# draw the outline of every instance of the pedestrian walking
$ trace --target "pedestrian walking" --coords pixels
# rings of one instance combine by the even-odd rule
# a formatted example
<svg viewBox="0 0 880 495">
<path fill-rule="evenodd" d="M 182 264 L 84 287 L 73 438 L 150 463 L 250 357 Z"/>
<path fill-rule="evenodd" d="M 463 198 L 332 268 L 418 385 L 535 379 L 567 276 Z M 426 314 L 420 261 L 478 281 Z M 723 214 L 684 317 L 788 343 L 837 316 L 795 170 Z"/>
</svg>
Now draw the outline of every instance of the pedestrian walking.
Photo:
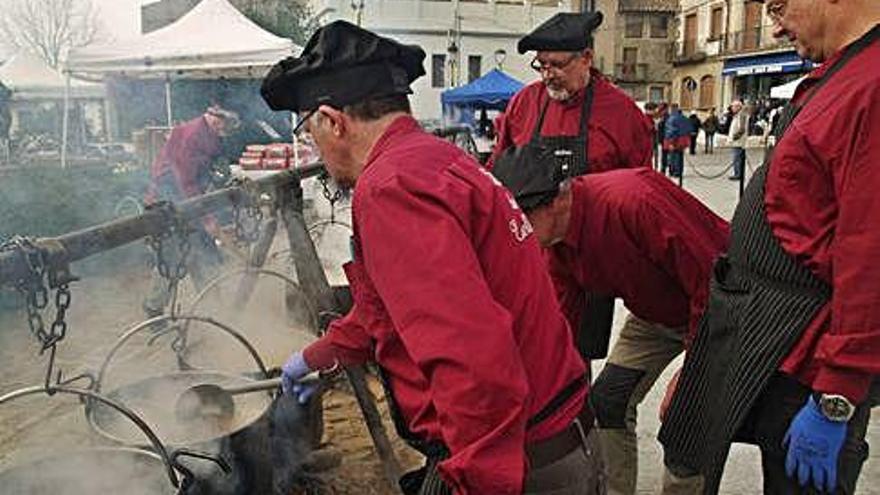
<svg viewBox="0 0 880 495">
<path fill-rule="evenodd" d="M 721 126 L 714 107 L 709 110 L 709 114 L 706 119 L 702 124 L 705 138 L 705 154 L 714 154 L 714 144 L 715 134 L 719 131 Z"/>
</svg>

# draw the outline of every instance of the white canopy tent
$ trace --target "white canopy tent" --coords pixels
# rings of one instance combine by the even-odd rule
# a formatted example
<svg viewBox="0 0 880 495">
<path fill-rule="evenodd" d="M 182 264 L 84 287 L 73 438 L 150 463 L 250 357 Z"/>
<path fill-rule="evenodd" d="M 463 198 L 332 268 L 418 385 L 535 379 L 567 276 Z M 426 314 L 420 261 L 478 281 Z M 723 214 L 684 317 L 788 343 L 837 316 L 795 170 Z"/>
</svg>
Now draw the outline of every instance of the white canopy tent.
<svg viewBox="0 0 880 495">
<path fill-rule="evenodd" d="M 800 78 L 778 86 L 772 87 L 770 93 L 771 98 L 778 99 L 791 99 L 800 83 L 804 80 L 806 76 Z"/>
<path fill-rule="evenodd" d="M 296 54 L 301 50 L 290 39 L 279 37 L 265 30 L 246 17 L 226 0 L 202 0 L 194 8 L 172 24 L 134 39 L 101 45 L 94 45 L 71 50 L 66 60 L 65 73 L 95 78 L 117 75 L 165 80 L 165 99 L 167 124 L 172 125 L 171 98 L 171 81 L 175 78 L 195 78 L 228 77 L 255 78 L 262 77 L 271 65 L 288 56 Z M 62 149 L 62 165 L 65 161 L 66 141 Z"/>
<path fill-rule="evenodd" d="M 64 75 L 51 67 L 43 60 L 25 52 L 20 52 L 14 55 L 0 66 L 0 82 L 13 91 L 12 100 L 53 99 L 60 99 L 64 98 L 66 83 Z M 71 78 L 69 97 L 74 98 L 103 98 L 105 94 L 103 86 L 95 83 Z"/>
<path fill-rule="evenodd" d="M 291 40 L 279 37 L 263 29 L 242 14 L 226 0 L 203 0 L 189 12 L 172 24 L 129 41 L 89 46 L 71 51 L 67 60 L 67 70 L 74 73 L 115 74 L 162 77 L 168 74 L 199 73 L 203 75 L 220 74 L 231 76 L 261 76 L 265 69 L 281 59 L 294 53 L 297 48 Z"/>
</svg>

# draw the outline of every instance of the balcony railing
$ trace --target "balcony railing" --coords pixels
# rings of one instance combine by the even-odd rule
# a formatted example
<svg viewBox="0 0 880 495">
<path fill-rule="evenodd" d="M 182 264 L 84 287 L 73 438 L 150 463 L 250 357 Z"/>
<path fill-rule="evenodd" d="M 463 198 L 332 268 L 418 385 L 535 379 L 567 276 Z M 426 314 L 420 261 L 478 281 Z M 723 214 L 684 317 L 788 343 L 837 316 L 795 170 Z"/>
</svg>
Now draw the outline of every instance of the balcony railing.
<svg viewBox="0 0 880 495">
<path fill-rule="evenodd" d="M 722 52 L 725 54 L 732 54 L 770 49 L 784 47 L 791 43 L 785 38 L 776 39 L 772 35 L 772 28 L 769 26 L 759 26 L 745 30 L 728 33 L 723 40 Z"/>
<path fill-rule="evenodd" d="M 643 82 L 648 80 L 648 63 L 620 63 L 615 65 L 615 77 L 617 81 L 628 82 Z"/>
<path fill-rule="evenodd" d="M 669 60 L 675 65 L 700 62 L 706 59 L 705 47 L 698 43 L 697 39 L 689 39 L 682 42 L 676 42 L 671 45 L 669 56 Z"/>
</svg>

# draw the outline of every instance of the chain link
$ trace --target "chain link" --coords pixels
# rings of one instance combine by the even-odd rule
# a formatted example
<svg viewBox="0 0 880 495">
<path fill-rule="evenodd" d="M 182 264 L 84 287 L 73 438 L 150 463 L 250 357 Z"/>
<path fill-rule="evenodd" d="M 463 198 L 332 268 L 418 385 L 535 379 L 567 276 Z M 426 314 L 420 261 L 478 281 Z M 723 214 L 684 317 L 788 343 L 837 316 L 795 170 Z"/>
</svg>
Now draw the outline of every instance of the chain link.
<svg viewBox="0 0 880 495">
<path fill-rule="evenodd" d="M 336 209 L 336 205 L 345 195 L 344 188 L 337 186 L 335 190 L 331 191 L 329 183 L 330 181 L 330 177 L 328 172 L 325 170 L 317 177 L 322 187 L 322 195 L 329 201 L 331 209 L 330 214 L 330 222 L 335 224 Z"/>
<path fill-rule="evenodd" d="M 45 253 L 37 246 L 32 239 L 17 236 L 0 246 L 0 251 L 11 251 L 18 250 L 24 260 L 28 270 L 28 274 L 16 282 L 16 287 L 25 296 L 28 325 L 31 333 L 37 338 L 41 345 L 41 354 L 65 338 L 68 327 L 66 320 L 66 315 L 71 303 L 71 295 L 69 287 L 66 283 L 59 285 L 55 296 L 56 316 L 48 331 L 41 313 L 48 305 L 49 298 L 46 283 L 47 270 Z"/>
<path fill-rule="evenodd" d="M 156 255 L 156 269 L 160 276 L 169 283 L 171 316 L 175 315 L 177 311 L 178 290 L 179 284 L 188 274 L 187 261 L 191 248 L 190 239 L 191 229 L 185 219 L 174 211 L 174 205 L 168 202 L 162 202 L 151 206 L 151 208 L 160 208 L 165 216 L 167 228 L 158 234 L 148 237 L 147 243 Z M 176 238 L 176 265 L 169 259 L 167 245 L 172 238 Z"/>
<path fill-rule="evenodd" d="M 66 318 L 72 299 L 68 283 L 73 280 L 66 265 L 47 269 L 47 250 L 36 245 L 32 239 L 18 236 L 0 245 L 0 251 L 19 251 L 26 264 L 28 272 L 23 278 L 17 281 L 16 286 L 25 296 L 28 325 L 32 334 L 37 338 L 41 345 L 40 354 L 50 351 L 45 378 L 45 389 L 50 395 L 54 393 L 53 376 L 55 365 L 57 346 L 66 336 L 68 329 Z M 46 285 L 47 275 L 53 285 L 63 278 L 63 282 L 57 284 L 55 299 L 56 313 L 53 321 L 47 332 L 41 311 L 48 306 L 48 289 Z M 54 383 L 61 383 L 61 371 L 58 369 Z"/>
</svg>

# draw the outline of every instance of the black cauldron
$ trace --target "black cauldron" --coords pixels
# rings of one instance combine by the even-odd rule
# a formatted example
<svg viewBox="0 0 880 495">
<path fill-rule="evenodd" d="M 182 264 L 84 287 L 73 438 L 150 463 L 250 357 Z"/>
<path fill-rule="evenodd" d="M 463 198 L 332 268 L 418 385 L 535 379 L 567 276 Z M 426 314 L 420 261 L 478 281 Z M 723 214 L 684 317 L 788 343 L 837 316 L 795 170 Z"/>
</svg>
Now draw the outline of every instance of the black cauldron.
<svg viewBox="0 0 880 495">
<path fill-rule="evenodd" d="M 253 379 L 262 379 L 271 377 L 256 351 L 244 337 L 233 329 L 208 318 L 178 315 L 177 320 L 201 321 L 228 333 L 245 346 L 257 365 L 258 371 L 248 376 L 236 375 L 215 371 L 189 370 L 148 377 L 111 390 L 101 390 L 109 363 L 125 341 L 135 334 L 150 327 L 154 321 L 170 318 L 160 317 L 141 323 L 123 334 L 104 361 L 95 383 L 95 390 L 136 412 L 170 446 L 177 448 L 190 448 L 216 455 L 227 461 L 233 469 L 231 475 L 225 477 L 196 470 L 195 476 L 204 482 L 212 495 L 268 494 L 286 492 L 300 473 L 308 455 L 320 439 L 321 427 L 321 403 L 319 398 L 303 408 L 293 398 L 275 393 L 259 392 L 234 396 L 235 410 L 233 417 L 221 423 L 201 419 L 186 421 L 175 417 L 175 403 L 181 393 L 194 385 L 208 383 L 224 386 L 242 385 Z M 144 447 L 142 437 L 113 410 L 100 403 L 91 403 L 86 409 L 88 421 L 97 432 L 119 444 L 127 446 Z"/>
</svg>

